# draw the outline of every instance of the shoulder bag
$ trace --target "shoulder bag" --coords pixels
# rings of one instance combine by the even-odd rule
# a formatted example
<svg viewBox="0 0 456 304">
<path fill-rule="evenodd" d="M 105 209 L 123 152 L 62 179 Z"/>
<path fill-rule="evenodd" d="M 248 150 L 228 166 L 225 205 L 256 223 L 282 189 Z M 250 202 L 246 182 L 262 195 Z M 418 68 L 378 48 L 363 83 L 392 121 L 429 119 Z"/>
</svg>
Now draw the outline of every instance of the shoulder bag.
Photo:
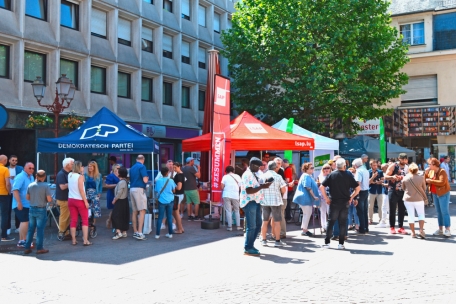
<svg viewBox="0 0 456 304">
<path fill-rule="evenodd" d="M 233 178 L 238 186 L 239 190 L 239 195 L 241 192 L 241 188 L 238 181 L 231 175 L 229 173 L 228 175 Z"/>
<path fill-rule="evenodd" d="M 167 185 L 170 179 L 168 178 L 164 185 L 159 193 L 157 199 L 156 197 L 155 201 L 158 205 L 159 201 L 159 198 L 163 192 Z"/>
<path fill-rule="evenodd" d="M 413 176 L 412 178 L 411 176 L 410 181 L 412 185 L 415 189 L 422 197 L 425 205 L 427 206 L 428 204 L 428 200 L 427 196 L 423 191 L 422 193 L 422 189 L 417 188 L 413 181 Z"/>
</svg>

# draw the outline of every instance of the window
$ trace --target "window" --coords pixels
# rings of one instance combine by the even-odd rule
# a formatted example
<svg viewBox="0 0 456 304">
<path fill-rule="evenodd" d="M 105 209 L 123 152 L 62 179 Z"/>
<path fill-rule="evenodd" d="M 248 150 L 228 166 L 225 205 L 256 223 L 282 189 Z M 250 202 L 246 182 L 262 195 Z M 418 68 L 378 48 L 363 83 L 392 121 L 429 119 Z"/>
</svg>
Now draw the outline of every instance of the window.
<svg viewBox="0 0 456 304">
<path fill-rule="evenodd" d="M 181 8 L 182 18 L 188 20 L 190 20 L 190 0 L 181 0 L 182 5 Z"/>
<path fill-rule="evenodd" d="M 118 72 L 118 97 L 130 98 L 130 74 L 121 72 Z"/>
<path fill-rule="evenodd" d="M 190 64 L 190 43 L 183 41 L 182 42 L 181 53 L 182 61 L 183 63 Z"/>
<path fill-rule="evenodd" d="M 96 93 L 102 94 L 106 94 L 106 69 L 101 67 L 91 66 L 91 92 Z"/>
<path fill-rule="evenodd" d="M 425 43 L 424 36 L 424 22 L 418 22 L 420 23 L 416 23 L 406 24 L 400 25 L 400 32 L 403 36 L 403 40 L 404 42 L 409 44 L 410 45 L 418 45 L 423 44 Z"/>
<path fill-rule="evenodd" d="M 68 79 L 72 80 L 73 83 L 77 88 L 78 84 L 78 62 L 73 61 L 65 59 L 61 59 L 60 62 L 60 74 L 66 74 Z"/>
<path fill-rule="evenodd" d="M 198 10 L 198 24 L 201 26 L 206 27 L 206 8 L 203 6 L 199 5 Z"/>
<path fill-rule="evenodd" d="M 70 28 L 77 30 L 79 29 L 79 6 L 73 3 L 66 1 L 62 0 L 61 3 L 61 26 L 67 27 Z"/>
<path fill-rule="evenodd" d="M 129 46 L 131 46 L 131 22 L 127 20 L 119 18 L 118 21 L 118 43 Z"/>
<path fill-rule="evenodd" d="M 0 77 L 5 78 L 9 78 L 9 50 L 10 50 L 9 46 L 4 45 L 0 45 Z"/>
<path fill-rule="evenodd" d="M 182 86 L 182 108 L 190 108 L 190 88 L 185 86 Z"/>
<path fill-rule="evenodd" d="M 198 67 L 204 69 L 206 69 L 206 49 L 199 47 L 198 52 Z"/>
<path fill-rule="evenodd" d="M 24 81 L 33 82 L 38 75 L 46 83 L 46 55 L 44 54 L 36 53 L 28 51 L 25 51 L 24 56 Z"/>
<path fill-rule="evenodd" d="M 48 19 L 47 18 L 47 13 L 46 15 L 47 9 L 47 0 L 26 0 L 26 4 L 25 13 L 28 16 L 44 20 Z"/>
<path fill-rule="evenodd" d="M 199 111 L 204 111 L 205 107 L 205 96 L 206 92 L 202 90 L 199 90 L 198 95 L 198 107 Z"/>
<path fill-rule="evenodd" d="M 92 9 L 91 18 L 91 34 L 98 37 L 105 38 L 107 37 L 107 16 L 106 12 L 94 8 Z"/>
<path fill-rule="evenodd" d="M 171 105 L 172 107 L 172 83 L 164 82 L 163 85 L 163 104 L 166 105 Z"/>
<path fill-rule="evenodd" d="M 172 5 L 173 4 L 172 0 L 163 0 L 163 8 L 164 10 L 169 12 L 171 13 L 173 12 Z"/>
<path fill-rule="evenodd" d="M 421 103 L 437 103 L 437 97 L 438 99 L 437 90 L 437 75 L 432 75 L 430 76 L 424 76 L 410 77 L 408 84 L 404 85 L 403 88 L 407 92 L 403 95 L 401 97 L 402 104 Z"/>
<path fill-rule="evenodd" d="M 153 102 L 153 80 L 149 78 L 142 78 L 141 91 L 141 100 L 144 101 L 149 102 Z"/>
<path fill-rule="evenodd" d="M 142 0 L 145 2 L 151 4 L 153 4 L 153 0 Z"/>
<path fill-rule="evenodd" d="M 433 51 L 439 50 L 456 49 L 456 13 L 448 13 L 446 14 L 434 15 L 433 18 L 434 27 L 433 25 L 434 35 L 434 44 Z"/>
<path fill-rule="evenodd" d="M 214 13 L 214 32 L 219 33 L 220 33 L 220 14 Z"/>
<path fill-rule="evenodd" d="M 148 52 L 153 53 L 153 33 L 152 29 L 142 27 L 142 50 Z"/>
<path fill-rule="evenodd" d="M 11 0 L 0 0 L 0 8 L 5 8 L 3 9 L 11 10 Z"/>
<path fill-rule="evenodd" d="M 232 21 L 233 20 L 229 19 L 227 21 L 227 28 L 230 29 L 232 28 Z"/>
<path fill-rule="evenodd" d="M 173 53 L 172 50 L 173 45 L 172 40 L 173 39 L 171 36 L 164 34 L 163 35 L 163 57 L 169 58 L 171 59 L 173 58 L 172 53 Z"/>
</svg>

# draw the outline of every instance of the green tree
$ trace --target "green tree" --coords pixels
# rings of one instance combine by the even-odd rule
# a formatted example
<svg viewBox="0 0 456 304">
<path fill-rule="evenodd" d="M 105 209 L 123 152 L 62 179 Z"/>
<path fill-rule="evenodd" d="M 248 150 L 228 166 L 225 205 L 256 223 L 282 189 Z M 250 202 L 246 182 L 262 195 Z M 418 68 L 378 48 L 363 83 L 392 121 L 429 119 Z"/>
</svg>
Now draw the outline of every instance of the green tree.
<svg viewBox="0 0 456 304">
<path fill-rule="evenodd" d="M 391 18 L 388 11 L 389 1 L 380 0 L 245 0 L 237 2 L 237 9 L 232 18 L 232 29 L 223 33 L 222 40 L 226 48 L 222 54 L 228 58 L 231 76 L 234 80 L 232 98 L 236 110 L 246 110 L 254 114 L 266 114 L 268 122 L 275 122 L 282 118 L 294 117 L 297 124 L 317 132 L 328 132 L 324 125 L 317 119 L 328 115 L 342 123 L 345 132 L 350 133 L 360 128 L 351 118 L 357 117 L 371 119 L 392 113 L 387 107 L 390 100 L 404 93 L 401 87 L 409 81 L 407 75 L 399 71 L 408 61 L 407 53 L 408 47 L 402 40 L 396 29 L 390 26 Z"/>
</svg>

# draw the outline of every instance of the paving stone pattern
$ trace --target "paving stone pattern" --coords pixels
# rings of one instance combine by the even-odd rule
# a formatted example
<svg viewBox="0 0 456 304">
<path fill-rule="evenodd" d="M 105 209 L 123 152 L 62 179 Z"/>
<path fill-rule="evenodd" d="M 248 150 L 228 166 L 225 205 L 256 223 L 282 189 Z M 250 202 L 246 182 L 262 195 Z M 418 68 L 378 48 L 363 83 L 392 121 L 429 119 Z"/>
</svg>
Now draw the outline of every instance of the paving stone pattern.
<svg viewBox="0 0 456 304">
<path fill-rule="evenodd" d="M 83 247 L 81 238 L 78 245 L 72 247 L 69 241 L 59 242 L 56 238 L 57 230 L 54 225 L 46 229 L 45 248 L 51 249 L 49 254 L 24 256 L 13 244 L 0 244 L 0 298 L 2 303 L 203 303 L 456 303 L 456 249 L 454 237 L 449 238 L 430 236 L 438 226 L 434 208 L 426 208 L 426 240 L 413 239 L 409 236 L 387 234 L 390 229 L 370 227 L 369 235 L 361 236 L 350 232 L 345 250 L 336 250 L 338 242 L 331 242 L 331 249 L 322 249 L 323 237 L 316 228 L 316 237 L 301 237 L 299 225 L 288 224 L 287 246 L 274 249 L 272 240 L 265 248 L 257 241 L 254 245 L 262 252 L 260 257 L 243 256 L 243 238 L 235 231 L 227 232 L 224 226 L 217 230 L 201 230 L 199 222 L 184 222 L 185 233 L 169 239 L 164 237 L 165 230 L 161 230 L 161 239 L 154 239 L 155 228 L 146 241 L 137 241 L 131 237 L 131 230 L 127 239 L 111 240 L 112 232 L 103 226 L 108 211 L 103 209 L 103 219 L 98 221 L 99 234 L 92 247 Z M 451 196 L 455 204 L 449 205 L 453 223 L 456 223 L 456 197 Z"/>
</svg>

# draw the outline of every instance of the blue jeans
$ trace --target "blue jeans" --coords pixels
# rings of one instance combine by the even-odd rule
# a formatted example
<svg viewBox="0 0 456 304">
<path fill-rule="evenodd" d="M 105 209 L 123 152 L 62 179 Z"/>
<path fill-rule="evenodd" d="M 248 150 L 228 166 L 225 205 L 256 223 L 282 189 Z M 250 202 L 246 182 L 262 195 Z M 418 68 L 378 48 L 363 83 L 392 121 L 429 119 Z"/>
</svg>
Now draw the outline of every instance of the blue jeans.
<svg viewBox="0 0 456 304">
<path fill-rule="evenodd" d="M 360 222 L 359 218 L 357 214 L 356 207 L 355 208 L 354 204 L 350 204 L 349 211 L 348 220 L 348 224 L 351 225 L 356 224 L 354 225 L 359 225 L 360 223 Z"/>
<path fill-rule="evenodd" d="M 446 227 L 450 227 L 451 225 L 449 210 L 450 192 L 447 193 L 441 196 L 437 196 L 436 194 L 432 194 L 435 207 L 436 207 L 439 227 L 445 226 Z"/>
<path fill-rule="evenodd" d="M 0 195 L 0 203 L 1 223 L 1 238 L 6 238 L 7 236 L 8 222 L 8 216 L 10 197 L 9 195 Z"/>
<path fill-rule="evenodd" d="M 169 234 L 173 234 L 172 218 L 172 214 L 173 202 L 166 204 L 160 203 L 159 201 L 159 214 L 156 227 L 156 235 L 160 235 L 160 231 L 163 219 L 166 213 L 168 228 L 168 232 Z"/>
<path fill-rule="evenodd" d="M 247 250 L 254 249 L 254 243 L 259 234 L 261 230 L 262 222 L 261 210 L 261 206 L 254 201 L 250 201 L 247 205 L 242 208 L 245 214 L 246 228 L 246 235 L 244 249 Z"/>
<path fill-rule="evenodd" d="M 44 230 L 47 220 L 47 215 L 46 208 L 42 208 L 30 207 L 29 214 L 29 224 L 26 241 L 25 249 L 30 249 L 35 229 L 37 230 L 36 245 L 36 249 L 39 250 L 43 249 L 44 234 Z"/>
<path fill-rule="evenodd" d="M 369 231 L 368 222 L 368 198 L 369 192 L 368 190 L 364 190 L 359 192 L 359 197 L 358 204 L 356 207 L 357 214 L 359 218 L 360 228 L 359 226 L 359 230 L 362 234 Z"/>
</svg>

